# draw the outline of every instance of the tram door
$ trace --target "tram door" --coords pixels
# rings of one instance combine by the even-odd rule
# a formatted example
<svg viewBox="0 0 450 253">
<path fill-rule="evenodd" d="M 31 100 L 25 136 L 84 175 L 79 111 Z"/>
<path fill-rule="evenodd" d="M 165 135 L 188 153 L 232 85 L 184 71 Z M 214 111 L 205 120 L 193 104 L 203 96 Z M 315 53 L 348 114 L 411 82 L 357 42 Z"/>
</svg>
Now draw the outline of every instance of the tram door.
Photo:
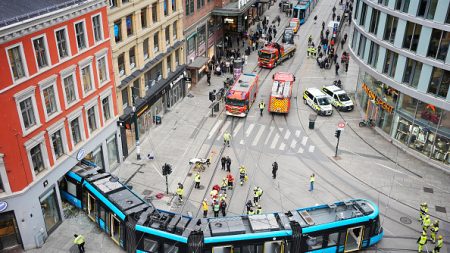
<svg viewBox="0 0 450 253">
<path fill-rule="evenodd" d="M 359 227 L 348 228 L 347 231 L 344 249 L 344 252 L 351 252 L 356 251 L 360 249 L 364 231 L 364 227 L 363 226 L 359 226 Z"/>
<path fill-rule="evenodd" d="M 228 246 L 213 247 L 212 253 L 233 253 L 233 247 L 230 245 L 226 245 Z"/>
<path fill-rule="evenodd" d="M 87 211 L 89 218 L 93 220 L 94 221 L 96 221 L 96 213 L 97 209 L 96 202 L 95 198 L 90 194 L 88 192 L 88 197 L 87 202 L 88 200 L 87 207 Z"/>
<path fill-rule="evenodd" d="M 118 218 L 112 214 L 110 214 L 111 222 L 111 237 L 115 243 L 116 242 L 119 246 L 120 244 L 121 226 L 120 222 Z"/>
<path fill-rule="evenodd" d="M 264 245 L 264 253 L 283 253 L 284 251 L 284 245 L 283 241 L 279 240 L 281 241 L 275 241 L 265 242 Z"/>
</svg>

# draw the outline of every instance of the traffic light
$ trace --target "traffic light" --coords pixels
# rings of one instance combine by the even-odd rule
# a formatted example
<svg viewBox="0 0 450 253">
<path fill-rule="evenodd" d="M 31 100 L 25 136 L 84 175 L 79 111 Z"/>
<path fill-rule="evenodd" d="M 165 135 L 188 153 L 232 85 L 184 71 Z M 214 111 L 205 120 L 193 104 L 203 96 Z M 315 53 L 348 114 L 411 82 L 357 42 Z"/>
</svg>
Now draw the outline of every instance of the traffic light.
<svg viewBox="0 0 450 253">
<path fill-rule="evenodd" d="M 341 134 L 341 130 L 336 130 L 335 133 L 335 137 L 339 139 Z"/>
<path fill-rule="evenodd" d="M 162 173 L 164 176 L 169 175 L 173 172 L 172 171 L 171 165 L 170 165 L 166 163 L 162 166 Z"/>
<path fill-rule="evenodd" d="M 214 95 L 215 92 L 214 91 L 210 91 L 209 94 L 209 100 L 212 102 L 216 101 L 215 100 L 215 93 Z"/>
</svg>

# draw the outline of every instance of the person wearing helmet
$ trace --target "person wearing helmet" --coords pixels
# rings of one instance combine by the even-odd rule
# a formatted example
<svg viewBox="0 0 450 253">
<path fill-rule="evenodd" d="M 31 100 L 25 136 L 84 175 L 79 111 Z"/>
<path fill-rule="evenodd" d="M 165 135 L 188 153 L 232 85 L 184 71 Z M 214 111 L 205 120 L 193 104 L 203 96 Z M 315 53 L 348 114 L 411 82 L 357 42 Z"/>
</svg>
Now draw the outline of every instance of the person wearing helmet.
<svg viewBox="0 0 450 253">
<path fill-rule="evenodd" d="M 260 116 L 263 116 L 263 112 L 265 107 L 265 104 L 263 100 L 261 100 L 260 104 L 259 102 Z"/>
<path fill-rule="evenodd" d="M 443 247 L 443 236 L 441 235 L 439 235 L 437 243 L 435 247 L 432 252 L 435 253 L 439 253 L 441 248 Z"/>
<path fill-rule="evenodd" d="M 254 187 L 254 191 L 253 189 L 254 193 L 254 199 L 253 199 L 256 206 L 257 204 L 259 199 L 258 194 L 258 187 Z"/>
<path fill-rule="evenodd" d="M 418 252 L 421 253 L 424 245 L 426 244 L 427 240 L 427 235 L 425 231 L 423 231 L 421 236 L 418 240 L 417 243 L 418 241 Z"/>
<path fill-rule="evenodd" d="M 439 230 L 439 221 L 437 220 L 435 220 L 431 226 L 430 231 L 431 229 L 431 238 L 433 243 L 435 243 L 436 239 L 436 236 Z"/>
<path fill-rule="evenodd" d="M 204 218 L 208 217 L 207 216 L 209 207 L 206 199 L 204 199 L 202 203 L 203 215 Z"/>
<path fill-rule="evenodd" d="M 428 213 L 428 208 L 427 203 L 423 202 L 422 204 L 421 202 L 420 209 L 420 217 L 419 221 L 423 221 L 424 216 Z"/>
<path fill-rule="evenodd" d="M 256 214 L 262 214 L 262 209 L 261 205 L 258 205 L 256 210 Z"/>
<path fill-rule="evenodd" d="M 245 180 L 245 176 L 247 175 L 246 168 L 243 166 L 245 165 L 241 165 L 240 169 L 239 167 L 240 184 L 242 186 Z"/>
<path fill-rule="evenodd" d="M 426 232 L 427 232 L 427 231 L 431 224 L 431 220 L 428 214 L 427 213 L 424 217 L 422 224 L 423 224 L 423 231 Z"/>
</svg>

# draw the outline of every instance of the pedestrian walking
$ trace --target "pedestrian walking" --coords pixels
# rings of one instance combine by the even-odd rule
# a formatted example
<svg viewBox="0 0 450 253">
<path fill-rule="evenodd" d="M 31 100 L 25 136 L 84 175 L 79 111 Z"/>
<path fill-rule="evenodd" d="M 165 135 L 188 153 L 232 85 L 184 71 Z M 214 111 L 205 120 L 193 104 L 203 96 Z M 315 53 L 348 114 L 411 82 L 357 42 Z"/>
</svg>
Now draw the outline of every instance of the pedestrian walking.
<svg viewBox="0 0 450 253">
<path fill-rule="evenodd" d="M 225 156 L 224 155 L 221 159 L 221 167 L 222 165 L 221 169 L 224 170 L 226 169 L 226 162 L 227 160 Z"/>
<path fill-rule="evenodd" d="M 435 246 L 435 247 L 432 252 L 435 253 L 439 253 L 441 248 L 443 247 L 443 236 L 441 235 L 439 235 L 437 243 Z"/>
<path fill-rule="evenodd" d="M 220 205 L 219 201 L 215 200 L 217 201 L 214 201 L 213 207 L 214 217 L 219 217 Z"/>
<path fill-rule="evenodd" d="M 227 155 L 226 162 L 227 172 L 230 173 L 231 171 L 231 158 L 228 156 Z"/>
<path fill-rule="evenodd" d="M 85 239 L 83 235 L 79 235 L 75 234 L 74 235 L 75 238 L 73 242 L 77 245 L 79 252 L 80 253 L 86 252 L 85 251 L 84 247 L 85 243 Z"/>
<path fill-rule="evenodd" d="M 336 15 L 333 11 L 332 16 L 332 20 L 334 21 L 336 17 Z"/>
<path fill-rule="evenodd" d="M 183 186 L 181 183 L 178 183 L 178 187 L 176 191 L 176 193 L 180 202 L 183 202 L 183 195 L 184 191 Z"/>
<path fill-rule="evenodd" d="M 322 32 L 325 28 L 325 21 L 323 21 L 322 24 Z"/>
<path fill-rule="evenodd" d="M 207 81 L 209 87 L 211 84 L 211 71 L 209 71 L 205 74 L 207 74 Z"/>
<path fill-rule="evenodd" d="M 335 64 L 337 63 L 338 55 L 335 53 L 333 56 L 333 60 Z"/>
<path fill-rule="evenodd" d="M 199 172 L 197 172 L 194 179 L 195 185 L 194 189 L 195 188 L 196 189 L 200 189 L 200 181 L 201 177 Z"/>
<path fill-rule="evenodd" d="M 260 104 L 259 102 L 260 116 L 263 116 L 263 112 L 265 107 L 265 104 L 263 100 L 261 100 Z"/>
<path fill-rule="evenodd" d="M 334 7 L 333 5 L 332 12 L 335 13 L 336 9 L 335 5 Z"/>
<path fill-rule="evenodd" d="M 224 139 L 224 144 L 228 146 L 229 148 L 230 146 L 231 134 L 229 132 L 225 132 L 223 137 Z"/>
<path fill-rule="evenodd" d="M 247 212 L 253 207 L 252 201 L 250 200 L 248 200 L 246 204 Z"/>
<path fill-rule="evenodd" d="M 346 42 L 347 38 L 347 37 L 348 36 L 346 32 L 344 35 L 344 44 Z"/>
<path fill-rule="evenodd" d="M 273 179 L 277 179 L 276 178 L 278 167 L 278 165 L 276 161 L 274 163 L 273 161 L 272 168 L 272 173 Z"/>
<path fill-rule="evenodd" d="M 276 38 L 277 32 L 276 28 L 274 28 L 273 30 L 274 36 L 274 38 Z"/>
<path fill-rule="evenodd" d="M 421 253 L 424 245 L 426 244 L 427 240 L 427 236 L 426 232 L 422 232 L 422 234 L 418 240 L 417 242 L 418 244 L 418 253 Z"/>
<path fill-rule="evenodd" d="M 431 239 L 434 244 L 436 241 L 436 235 L 438 234 L 439 228 L 439 221 L 437 220 L 435 220 L 431 226 L 430 230 L 431 232 Z"/>
<path fill-rule="evenodd" d="M 328 28 L 325 32 L 326 36 L 326 38 L 327 40 L 330 32 Z"/>
<path fill-rule="evenodd" d="M 310 177 L 310 187 L 309 191 L 313 191 L 314 189 L 315 176 L 314 172 Z"/>
<path fill-rule="evenodd" d="M 352 13 L 350 10 L 349 14 L 348 18 L 349 16 L 348 20 L 348 24 L 350 27 L 351 23 L 351 19 Z"/>
<path fill-rule="evenodd" d="M 342 38 L 341 41 L 341 49 L 343 49 L 345 42 L 344 38 Z"/>
<path fill-rule="evenodd" d="M 279 15 L 277 16 L 278 26 L 280 26 L 281 19 Z"/>
<path fill-rule="evenodd" d="M 314 17 L 314 24 L 316 24 L 317 19 L 317 15 L 315 16 Z"/>
<path fill-rule="evenodd" d="M 336 63 L 335 66 L 335 74 L 338 75 L 339 75 L 338 72 L 340 65 L 339 67 L 339 63 Z"/>
<path fill-rule="evenodd" d="M 349 65 L 349 60 L 346 60 L 344 64 L 345 64 L 345 71 L 347 74 Z"/>
<path fill-rule="evenodd" d="M 209 207 L 206 199 L 204 199 L 202 203 L 203 215 L 204 218 L 206 218 L 208 214 L 208 211 Z"/>
<path fill-rule="evenodd" d="M 221 200 L 220 203 L 220 209 L 222 213 L 223 217 L 227 216 L 226 215 L 226 210 L 227 204 L 225 200 Z"/>
</svg>

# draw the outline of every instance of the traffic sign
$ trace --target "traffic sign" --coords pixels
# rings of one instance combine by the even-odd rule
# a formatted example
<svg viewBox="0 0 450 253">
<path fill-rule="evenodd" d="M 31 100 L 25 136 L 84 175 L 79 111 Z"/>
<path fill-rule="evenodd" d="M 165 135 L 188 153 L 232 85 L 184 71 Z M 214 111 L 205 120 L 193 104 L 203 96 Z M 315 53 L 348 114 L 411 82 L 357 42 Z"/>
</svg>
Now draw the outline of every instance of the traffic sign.
<svg viewBox="0 0 450 253">
<path fill-rule="evenodd" d="M 339 122 L 338 124 L 338 128 L 339 130 L 343 130 L 345 127 L 345 122 Z"/>
</svg>

